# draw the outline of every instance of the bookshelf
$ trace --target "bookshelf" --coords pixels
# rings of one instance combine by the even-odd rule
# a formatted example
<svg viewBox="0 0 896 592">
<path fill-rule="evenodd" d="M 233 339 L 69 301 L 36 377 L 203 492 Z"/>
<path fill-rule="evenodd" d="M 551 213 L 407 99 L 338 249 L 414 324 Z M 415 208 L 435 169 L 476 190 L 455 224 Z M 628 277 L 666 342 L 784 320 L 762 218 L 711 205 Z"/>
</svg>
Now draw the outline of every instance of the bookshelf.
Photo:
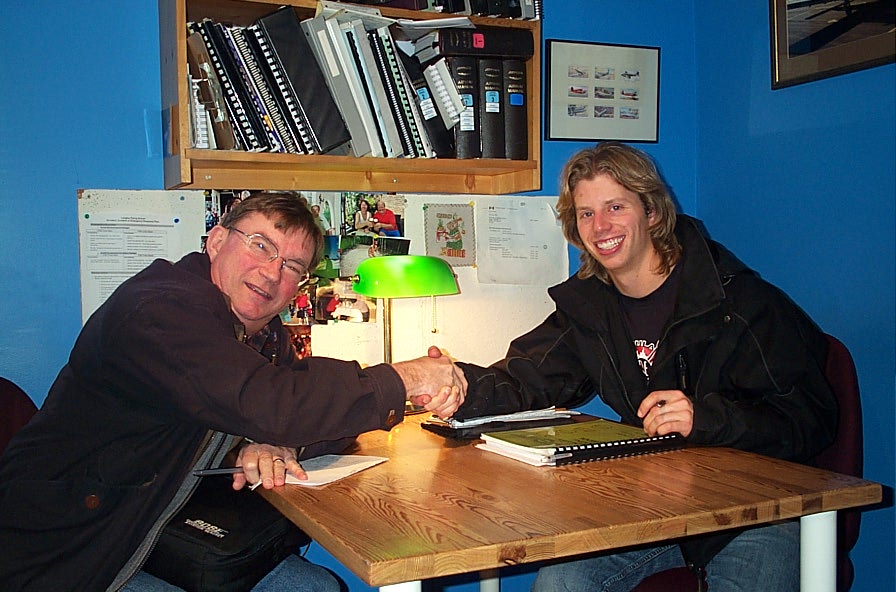
<svg viewBox="0 0 896 592">
<path fill-rule="evenodd" d="M 406 159 L 321 155 L 305 155 L 197 149 L 190 146 L 190 107 L 187 69 L 186 24 L 206 17 L 245 26 L 285 5 L 292 6 L 302 19 L 314 16 L 317 0 L 159 0 L 164 178 L 166 188 L 219 189 L 229 188 L 418 193 L 503 194 L 541 189 L 541 21 L 482 17 L 470 17 L 476 26 L 525 28 L 531 30 L 535 41 L 535 55 L 526 62 L 527 82 L 529 160 L 485 159 Z M 381 8 L 383 16 L 418 20 L 444 18 L 457 15 L 408 10 Z"/>
</svg>

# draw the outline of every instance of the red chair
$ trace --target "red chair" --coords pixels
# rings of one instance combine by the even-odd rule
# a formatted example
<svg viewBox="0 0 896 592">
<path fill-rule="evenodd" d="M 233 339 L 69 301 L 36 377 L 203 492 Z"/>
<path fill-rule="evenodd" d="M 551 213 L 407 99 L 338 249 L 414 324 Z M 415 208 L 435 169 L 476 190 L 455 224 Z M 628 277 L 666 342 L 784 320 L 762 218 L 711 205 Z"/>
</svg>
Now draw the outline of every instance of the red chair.
<svg viewBox="0 0 896 592">
<path fill-rule="evenodd" d="M 37 411 L 37 407 L 24 391 L 14 383 L 4 378 L 0 378 L 0 457 L 13 435 L 30 420 Z"/>
<path fill-rule="evenodd" d="M 853 359 L 844 344 L 834 337 L 826 334 L 829 344 L 829 349 L 825 366 L 825 374 L 839 403 L 839 421 L 834 443 L 815 457 L 813 464 L 823 469 L 859 477 L 863 476 L 863 425 L 858 380 Z M 837 592 L 849 592 L 854 578 L 854 568 L 849 555 L 858 540 L 861 514 L 859 510 L 838 511 L 837 540 Z M 683 567 L 658 573 L 644 579 L 632 592 L 690 592 L 707 589 L 706 584 L 700 587 L 695 575 Z"/>
</svg>

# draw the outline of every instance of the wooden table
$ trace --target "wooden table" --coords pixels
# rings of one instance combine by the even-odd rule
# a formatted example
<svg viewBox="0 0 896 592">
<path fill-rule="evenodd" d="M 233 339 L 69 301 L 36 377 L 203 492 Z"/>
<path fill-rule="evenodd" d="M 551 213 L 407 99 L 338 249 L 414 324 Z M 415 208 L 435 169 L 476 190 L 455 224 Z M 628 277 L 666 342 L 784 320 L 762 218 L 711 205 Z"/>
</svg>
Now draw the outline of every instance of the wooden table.
<svg viewBox="0 0 896 592">
<path fill-rule="evenodd" d="M 352 453 L 385 456 L 389 461 L 339 481 L 318 488 L 289 485 L 262 492 L 263 496 L 362 580 L 391 592 L 422 589 L 418 580 L 473 571 L 493 572 L 496 568 L 604 550 L 792 518 L 802 518 L 802 590 L 835 591 L 836 510 L 879 503 L 883 492 L 877 483 L 731 449 L 696 448 L 651 455 L 559 467 L 535 467 L 477 449 L 471 443 L 448 440 L 420 429 L 420 415 L 409 417 L 390 432 L 372 432 L 362 435 Z M 483 587 L 497 589 L 497 579 Z"/>
</svg>

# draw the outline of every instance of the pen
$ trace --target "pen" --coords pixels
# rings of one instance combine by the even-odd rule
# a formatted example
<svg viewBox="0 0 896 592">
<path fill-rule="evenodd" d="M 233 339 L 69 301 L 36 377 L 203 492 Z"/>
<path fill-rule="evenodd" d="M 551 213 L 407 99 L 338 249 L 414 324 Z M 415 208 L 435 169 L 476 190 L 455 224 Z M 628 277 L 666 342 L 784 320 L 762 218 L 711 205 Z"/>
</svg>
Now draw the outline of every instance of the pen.
<svg viewBox="0 0 896 592">
<path fill-rule="evenodd" d="M 688 372 L 686 359 L 683 351 L 678 353 L 677 360 L 677 383 L 678 389 L 687 395 L 688 379 Z"/>
<path fill-rule="evenodd" d="M 206 476 L 215 475 L 230 474 L 243 473 L 243 467 L 228 467 L 226 468 L 207 469 L 199 470 L 194 470 L 193 473 L 194 476 Z"/>
</svg>

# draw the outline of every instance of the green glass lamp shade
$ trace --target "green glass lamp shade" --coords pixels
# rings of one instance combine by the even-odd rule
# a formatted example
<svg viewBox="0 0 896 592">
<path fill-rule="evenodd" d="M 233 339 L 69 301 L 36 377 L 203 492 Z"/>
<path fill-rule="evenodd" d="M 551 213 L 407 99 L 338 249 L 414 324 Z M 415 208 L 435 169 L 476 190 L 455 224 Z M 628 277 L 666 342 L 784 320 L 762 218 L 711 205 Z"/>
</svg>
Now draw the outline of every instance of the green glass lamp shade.
<svg viewBox="0 0 896 592">
<path fill-rule="evenodd" d="M 449 265 L 441 258 L 430 256 L 406 255 L 391 255 L 367 258 L 359 264 L 356 271 L 356 279 L 352 290 L 358 294 L 373 298 L 401 298 L 457 294 L 459 290 L 455 277 Z"/>
</svg>

